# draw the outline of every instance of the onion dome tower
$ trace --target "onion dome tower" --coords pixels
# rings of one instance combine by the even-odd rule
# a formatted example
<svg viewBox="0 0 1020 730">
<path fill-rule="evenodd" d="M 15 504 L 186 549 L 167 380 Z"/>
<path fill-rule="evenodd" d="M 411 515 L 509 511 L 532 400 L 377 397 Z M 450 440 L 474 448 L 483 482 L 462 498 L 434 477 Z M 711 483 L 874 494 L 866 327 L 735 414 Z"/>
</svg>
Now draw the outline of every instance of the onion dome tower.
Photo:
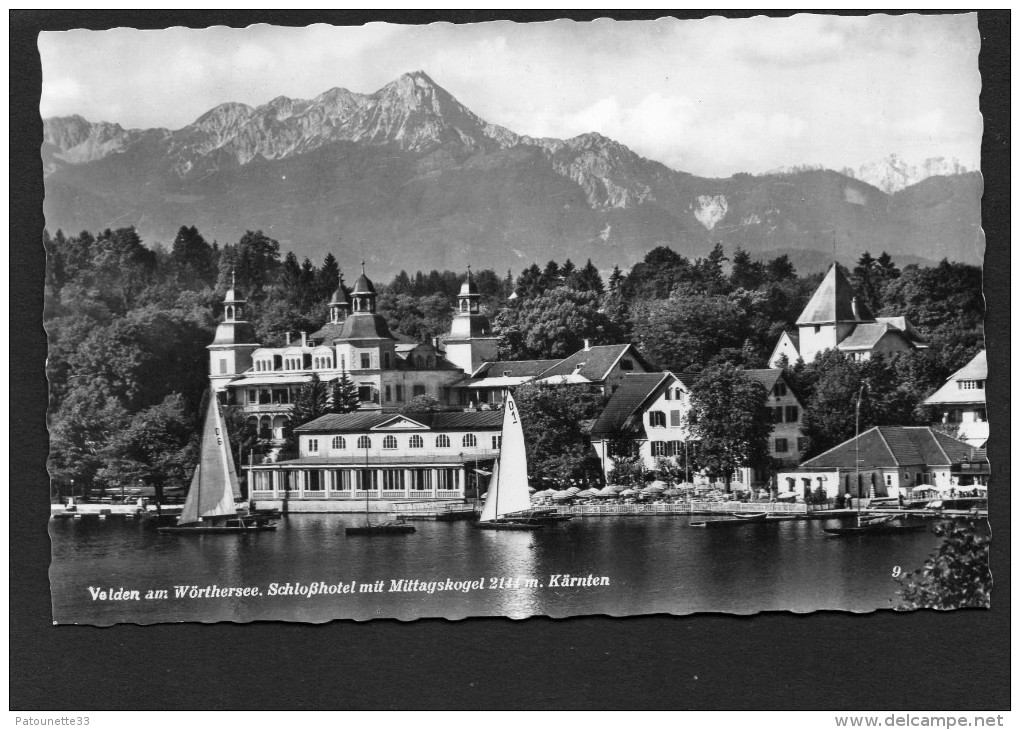
<svg viewBox="0 0 1020 730">
<path fill-rule="evenodd" d="M 350 299 L 345 291 L 341 281 L 336 290 L 332 295 L 330 300 L 327 305 L 329 312 L 329 320 L 330 324 L 338 324 L 343 322 L 350 311 L 351 305 Z"/>
<path fill-rule="evenodd" d="M 207 348 L 210 353 L 210 363 L 209 376 L 214 390 L 223 390 L 228 383 L 239 375 L 252 367 L 252 353 L 259 347 L 251 324 L 245 320 L 246 300 L 241 297 L 237 290 L 234 272 L 231 273 L 231 287 L 226 292 L 223 302 L 223 318 L 217 328 L 214 340 Z"/>
<path fill-rule="evenodd" d="M 468 266 L 467 276 L 458 295 L 458 311 L 451 324 L 451 331 L 445 339 L 446 359 L 468 374 L 473 373 L 483 362 L 496 360 L 498 352 L 498 338 L 493 335 L 488 317 L 480 311 L 480 293 Z"/>
<path fill-rule="evenodd" d="M 351 293 L 353 305 L 351 314 L 345 319 L 337 341 L 341 362 L 346 362 L 349 370 L 388 370 L 393 368 L 395 363 L 394 348 L 396 341 L 389 330 L 385 318 L 376 312 L 376 293 L 374 286 L 365 273 L 362 261 L 362 273 L 356 281 Z"/>
</svg>

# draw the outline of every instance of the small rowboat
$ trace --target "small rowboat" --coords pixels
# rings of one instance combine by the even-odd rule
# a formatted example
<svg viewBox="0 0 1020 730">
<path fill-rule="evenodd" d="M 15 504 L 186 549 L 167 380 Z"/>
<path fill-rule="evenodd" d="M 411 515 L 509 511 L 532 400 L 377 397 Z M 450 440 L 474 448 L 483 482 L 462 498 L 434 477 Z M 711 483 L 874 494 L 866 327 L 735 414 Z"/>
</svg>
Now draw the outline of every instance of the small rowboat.
<svg viewBox="0 0 1020 730">
<path fill-rule="evenodd" d="M 770 513 L 764 512 L 759 513 L 733 513 L 732 516 L 737 519 L 746 522 L 765 522 L 769 514 Z"/>
</svg>

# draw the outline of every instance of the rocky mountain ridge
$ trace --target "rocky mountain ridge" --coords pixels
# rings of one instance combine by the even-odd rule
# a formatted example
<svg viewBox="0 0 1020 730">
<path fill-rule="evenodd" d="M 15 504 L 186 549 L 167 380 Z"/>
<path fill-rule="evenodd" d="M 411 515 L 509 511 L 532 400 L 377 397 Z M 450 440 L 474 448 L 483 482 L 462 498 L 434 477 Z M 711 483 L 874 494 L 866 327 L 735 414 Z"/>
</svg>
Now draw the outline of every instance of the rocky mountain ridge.
<svg viewBox="0 0 1020 730">
<path fill-rule="evenodd" d="M 669 244 L 690 255 L 701 255 L 717 240 L 758 253 L 779 250 L 831 251 L 834 234 L 853 257 L 866 248 L 936 260 L 943 257 L 980 262 L 980 180 L 954 174 L 922 195 L 888 194 L 850 176 L 822 169 L 712 180 L 672 170 L 594 132 L 565 140 L 522 136 L 479 118 L 421 71 L 404 75 L 370 95 L 334 88 L 312 99 L 277 98 L 258 107 L 232 102 L 213 108 L 182 129 L 125 130 L 118 125 L 72 117 L 44 119 L 43 157 L 47 191 L 45 206 L 48 227 L 76 230 L 135 224 L 146 237 L 167 241 L 181 224 L 195 224 L 207 235 L 229 242 L 248 229 L 262 228 L 299 254 L 320 257 L 328 250 L 371 248 L 386 267 L 458 265 L 464 254 L 493 266 L 515 266 L 553 257 L 593 258 L 597 264 L 630 264 L 656 245 Z"/>
</svg>

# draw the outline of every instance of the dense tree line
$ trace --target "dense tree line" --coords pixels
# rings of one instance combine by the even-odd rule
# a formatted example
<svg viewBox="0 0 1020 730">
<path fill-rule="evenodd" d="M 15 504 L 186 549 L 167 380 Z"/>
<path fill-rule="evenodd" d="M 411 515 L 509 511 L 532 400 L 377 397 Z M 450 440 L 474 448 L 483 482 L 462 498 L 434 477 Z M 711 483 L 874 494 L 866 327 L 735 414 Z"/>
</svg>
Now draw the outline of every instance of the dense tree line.
<svg viewBox="0 0 1020 730">
<path fill-rule="evenodd" d="M 327 302 L 338 286 L 350 291 L 339 262 L 329 253 L 320 265 L 281 251 L 279 243 L 261 231 L 248 231 L 234 243 L 209 242 L 194 226 L 182 226 L 171 245 L 145 244 L 133 228 L 43 236 L 47 259 L 44 322 L 49 340 L 51 470 L 57 483 L 101 488 L 139 479 L 180 481 L 193 461 L 201 401 L 208 386 L 206 348 L 222 315 L 221 302 L 228 287 L 236 286 L 248 301 L 247 315 L 261 343 L 281 346 L 287 332 L 318 330 L 328 319 Z M 665 246 L 656 247 L 626 273 L 615 267 L 606 278 L 589 260 L 581 267 L 569 261 L 530 265 L 515 276 L 485 269 L 473 272 L 483 309 L 490 319 L 504 359 L 557 359 L 578 350 L 588 338 L 594 345 L 632 341 L 655 366 L 677 372 L 725 367 L 763 367 L 781 332 L 790 329 L 820 280 L 820 275 L 799 276 L 785 256 L 758 262 L 740 248 L 728 255 L 718 244 L 706 257 L 690 259 Z M 848 273 L 867 307 L 880 316 L 906 315 L 932 345 L 928 350 L 856 364 L 835 353 L 787 370 L 803 405 L 813 453 L 848 436 L 847 395 L 866 383 L 869 400 L 861 426 L 925 421 L 920 402 L 982 347 L 983 301 L 979 268 L 945 261 L 933 268 L 898 267 L 885 252 L 874 258 L 867 251 Z M 378 287 L 378 310 L 393 331 L 421 342 L 448 332 L 466 272 L 403 272 Z M 229 417 L 233 437 L 247 452 L 266 448 L 239 420 Z M 543 468 L 584 480 L 586 456 L 571 466 L 543 462 Z"/>
</svg>

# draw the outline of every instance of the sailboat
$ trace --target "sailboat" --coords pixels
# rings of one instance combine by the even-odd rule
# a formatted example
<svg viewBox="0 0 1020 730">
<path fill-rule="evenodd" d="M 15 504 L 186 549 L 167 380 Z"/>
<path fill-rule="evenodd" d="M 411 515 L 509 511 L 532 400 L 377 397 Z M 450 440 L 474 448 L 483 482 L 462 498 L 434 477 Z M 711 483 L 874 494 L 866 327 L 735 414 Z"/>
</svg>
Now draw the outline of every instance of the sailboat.
<svg viewBox="0 0 1020 730">
<path fill-rule="evenodd" d="M 390 521 L 372 524 L 370 506 L 370 492 L 368 483 L 364 484 L 366 500 L 366 516 L 365 525 L 357 526 L 350 526 L 345 528 L 345 535 L 379 535 L 406 534 L 416 532 L 416 528 L 402 521 Z M 366 477 L 368 473 L 367 469 L 369 461 L 368 456 L 368 447 L 366 446 L 365 455 Z"/>
<path fill-rule="evenodd" d="M 203 428 L 200 455 L 183 508 L 176 525 L 157 528 L 162 533 L 184 534 L 189 535 L 235 533 L 275 530 L 277 526 L 264 517 L 253 517 L 239 513 L 235 503 L 241 496 L 228 438 L 215 393 L 210 393 Z"/>
<path fill-rule="evenodd" d="M 553 510 L 537 510 L 533 508 L 529 491 L 528 468 L 523 430 L 519 413 L 512 395 L 508 393 L 503 408 L 504 413 L 500 454 L 495 462 L 484 504 L 475 526 L 481 529 L 500 530 L 535 530 L 552 523 L 571 519 L 569 515 L 559 515 Z"/>
</svg>

